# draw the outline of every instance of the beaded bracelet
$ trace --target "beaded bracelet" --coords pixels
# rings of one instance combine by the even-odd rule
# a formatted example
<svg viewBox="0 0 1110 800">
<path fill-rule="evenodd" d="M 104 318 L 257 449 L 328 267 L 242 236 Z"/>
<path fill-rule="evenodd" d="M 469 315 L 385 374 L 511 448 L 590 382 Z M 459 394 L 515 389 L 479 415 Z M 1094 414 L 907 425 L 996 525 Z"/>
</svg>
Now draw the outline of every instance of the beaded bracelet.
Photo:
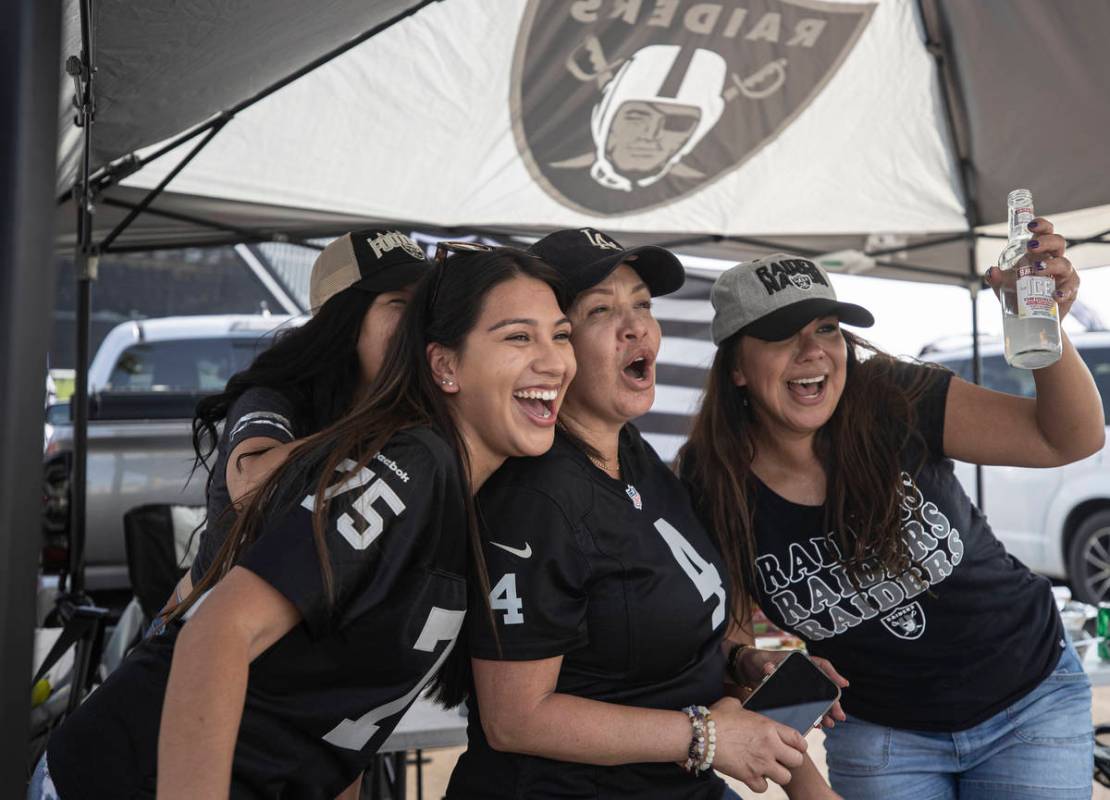
<svg viewBox="0 0 1110 800">
<path fill-rule="evenodd" d="M 750 647 L 749 644 L 733 644 L 729 651 L 726 663 L 726 675 L 732 678 L 738 685 L 743 683 L 742 676 L 738 673 L 738 669 L 741 657 L 744 651 Z"/>
<path fill-rule="evenodd" d="M 687 759 L 683 766 L 686 771 L 696 774 L 709 770 L 714 760 L 716 747 L 716 726 L 709 709 L 704 706 L 690 706 L 683 709 L 691 721 L 692 729 L 692 736 Z"/>
</svg>

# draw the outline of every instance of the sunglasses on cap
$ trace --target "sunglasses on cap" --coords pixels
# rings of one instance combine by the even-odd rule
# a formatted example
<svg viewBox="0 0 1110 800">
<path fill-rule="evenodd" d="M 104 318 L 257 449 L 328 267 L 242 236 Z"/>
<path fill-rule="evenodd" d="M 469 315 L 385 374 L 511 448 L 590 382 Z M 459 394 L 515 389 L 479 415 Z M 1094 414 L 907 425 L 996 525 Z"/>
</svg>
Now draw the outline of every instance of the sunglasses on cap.
<svg viewBox="0 0 1110 800">
<path fill-rule="evenodd" d="M 433 261 L 438 269 L 435 276 L 429 300 L 429 310 L 434 309 L 443 277 L 448 261 L 448 257 L 453 254 L 462 255 L 491 252 L 495 249 L 491 246 L 476 242 L 456 241 L 442 241 L 437 243 Z"/>
</svg>

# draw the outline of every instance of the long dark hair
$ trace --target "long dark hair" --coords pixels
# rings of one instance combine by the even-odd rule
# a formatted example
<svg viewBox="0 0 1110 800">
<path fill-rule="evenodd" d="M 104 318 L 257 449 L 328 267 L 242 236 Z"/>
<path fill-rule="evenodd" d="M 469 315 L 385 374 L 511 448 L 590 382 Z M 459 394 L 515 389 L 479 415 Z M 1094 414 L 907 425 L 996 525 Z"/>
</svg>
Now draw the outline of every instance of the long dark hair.
<svg viewBox="0 0 1110 800">
<path fill-rule="evenodd" d="M 206 491 L 210 491 L 213 478 L 211 457 L 218 443 L 218 427 L 240 396 L 250 388 L 263 387 L 277 390 L 289 399 L 294 409 L 293 425 L 300 437 L 317 433 L 350 411 L 359 387 L 362 373 L 357 352 L 357 344 L 363 321 L 377 294 L 352 287 L 330 297 L 305 324 L 278 333 L 272 345 L 257 356 L 248 368 L 233 375 L 221 393 L 206 397 L 198 402 L 192 424 L 192 440 L 195 457 L 193 472 L 203 466 L 207 472 Z"/>
<path fill-rule="evenodd" d="M 180 617 L 239 561 L 244 552 L 263 533 L 266 520 L 291 508 L 300 499 L 305 485 L 314 485 L 316 500 L 313 516 L 313 535 L 326 593 L 333 594 L 333 578 L 325 536 L 329 502 L 326 491 L 336 480 L 337 471 L 349 477 L 365 467 L 395 433 L 416 426 L 430 426 L 452 445 L 464 484 L 470 471 L 465 442 L 451 414 L 449 403 L 434 377 L 426 353 L 428 345 L 435 342 L 452 349 L 460 348 L 481 314 L 485 298 L 495 286 L 520 275 L 540 280 L 552 288 L 561 307 L 565 309 L 561 278 L 552 268 L 536 257 L 512 248 L 496 248 L 492 252 L 454 255 L 420 282 L 389 347 L 381 371 L 350 414 L 298 445 L 283 464 L 248 498 L 206 574 L 171 615 L 171 619 Z M 447 705 L 457 705 L 465 696 L 468 684 L 468 656 L 463 635 L 436 679 L 437 698 Z M 467 487 L 463 499 L 472 564 L 488 606 L 489 580 L 480 542 L 473 500 Z M 338 469 L 343 460 L 350 459 L 356 466 Z"/>
<path fill-rule="evenodd" d="M 846 387 L 832 416 L 816 435 L 815 447 L 826 473 L 825 523 L 836 533 L 848 577 L 858 589 L 876 563 L 894 576 L 918 568 L 901 533 L 901 452 L 914 439 L 921 439 L 914 426 L 916 401 L 938 375 L 935 369 L 916 370 L 910 383 L 900 378 L 906 365 L 854 334 L 842 330 L 847 346 Z M 736 334 L 720 344 L 709 373 L 702 406 L 695 418 L 690 437 L 677 456 L 678 472 L 691 488 L 698 511 L 716 539 L 728 570 L 735 622 L 743 624 L 752 615 L 755 584 L 756 539 L 753 526 L 756 480 L 751 468 L 756 449 L 755 418 L 747 399 L 747 388 L 735 386 L 732 376 L 741 335 Z M 860 351 L 872 354 L 861 361 Z"/>
</svg>

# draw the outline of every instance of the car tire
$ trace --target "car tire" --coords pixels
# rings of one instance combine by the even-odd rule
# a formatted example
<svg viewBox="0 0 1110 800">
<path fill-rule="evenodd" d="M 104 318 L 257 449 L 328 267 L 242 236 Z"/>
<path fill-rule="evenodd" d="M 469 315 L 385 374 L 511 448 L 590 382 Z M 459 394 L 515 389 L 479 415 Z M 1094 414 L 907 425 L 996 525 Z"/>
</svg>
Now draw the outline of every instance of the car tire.
<svg viewBox="0 0 1110 800">
<path fill-rule="evenodd" d="M 1093 604 L 1110 601 L 1110 509 L 1104 509 L 1087 516 L 1079 525 L 1069 544 L 1068 555 L 1068 574 L 1074 597 L 1080 601 Z"/>
</svg>

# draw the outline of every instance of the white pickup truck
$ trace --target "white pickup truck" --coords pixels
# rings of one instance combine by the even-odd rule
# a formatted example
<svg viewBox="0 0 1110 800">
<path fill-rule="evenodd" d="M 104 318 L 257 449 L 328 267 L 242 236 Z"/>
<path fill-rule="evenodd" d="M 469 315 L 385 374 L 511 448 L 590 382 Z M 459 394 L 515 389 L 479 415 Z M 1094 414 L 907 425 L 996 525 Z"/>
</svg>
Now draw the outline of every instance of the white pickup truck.
<svg viewBox="0 0 1110 800">
<path fill-rule="evenodd" d="M 222 390 L 230 376 L 246 367 L 271 341 L 278 329 L 301 321 L 287 316 L 223 315 L 138 320 L 120 324 L 106 336 L 90 366 L 86 530 L 86 586 L 91 590 L 128 588 L 122 517 L 127 510 L 147 503 L 204 504 L 204 473 L 188 478 L 192 467 L 191 420 L 197 399 Z M 44 509 L 42 566 L 45 572 L 63 571 L 68 563 L 69 533 L 69 477 L 73 437 L 68 404 L 48 407 L 44 457 Z"/>
</svg>

